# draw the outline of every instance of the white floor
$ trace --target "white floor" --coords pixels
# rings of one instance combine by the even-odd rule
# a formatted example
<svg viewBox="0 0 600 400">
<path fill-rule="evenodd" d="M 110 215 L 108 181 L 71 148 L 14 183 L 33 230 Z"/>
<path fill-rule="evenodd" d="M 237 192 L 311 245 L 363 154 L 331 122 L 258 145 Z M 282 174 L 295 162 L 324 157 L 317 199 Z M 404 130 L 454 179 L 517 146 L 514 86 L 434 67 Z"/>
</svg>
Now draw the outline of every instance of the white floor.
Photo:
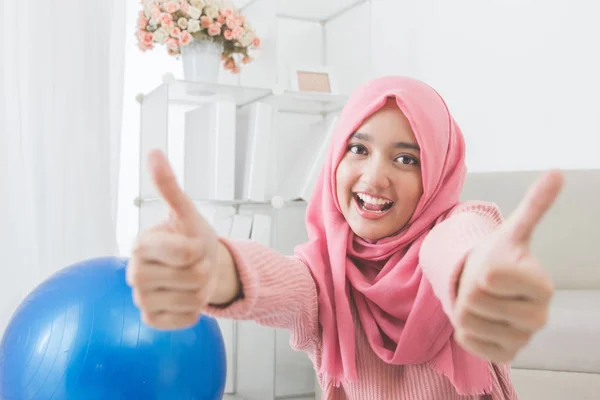
<svg viewBox="0 0 600 400">
<path fill-rule="evenodd" d="M 276 397 L 276 400 L 315 400 L 315 396 L 311 396 L 309 397 Z M 243 397 L 235 395 L 225 395 L 222 400 L 245 400 Z"/>
</svg>

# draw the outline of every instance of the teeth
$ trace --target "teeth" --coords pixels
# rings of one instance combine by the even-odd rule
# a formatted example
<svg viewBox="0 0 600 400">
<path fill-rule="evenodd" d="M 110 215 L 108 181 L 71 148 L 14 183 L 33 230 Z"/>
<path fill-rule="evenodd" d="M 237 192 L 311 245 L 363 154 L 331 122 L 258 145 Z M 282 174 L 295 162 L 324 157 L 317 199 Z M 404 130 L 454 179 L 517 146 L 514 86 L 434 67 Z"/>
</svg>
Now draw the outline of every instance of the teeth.
<svg viewBox="0 0 600 400">
<path fill-rule="evenodd" d="M 358 193 L 357 195 L 363 202 L 371 204 L 380 205 L 385 205 L 390 204 L 393 202 L 382 199 L 370 196 L 362 193 Z"/>
<path fill-rule="evenodd" d="M 364 205 L 360 207 L 362 208 L 362 209 L 369 212 L 374 213 L 383 213 L 387 211 L 388 210 L 371 210 L 367 209 Z"/>
</svg>

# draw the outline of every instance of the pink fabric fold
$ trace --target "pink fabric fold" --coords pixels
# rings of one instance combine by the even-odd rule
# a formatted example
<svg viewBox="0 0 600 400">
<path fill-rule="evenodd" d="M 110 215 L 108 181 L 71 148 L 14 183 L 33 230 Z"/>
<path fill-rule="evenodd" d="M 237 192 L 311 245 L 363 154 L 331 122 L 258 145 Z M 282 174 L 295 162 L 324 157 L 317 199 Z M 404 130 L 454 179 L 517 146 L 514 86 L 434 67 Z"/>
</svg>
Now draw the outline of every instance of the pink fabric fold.
<svg viewBox="0 0 600 400">
<path fill-rule="evenodd" d="M 369 343 L 375 354 L 385 362 L 398 365 L 428 363 L 448 378 L 460 393 L 470 394 L 487 392 L 492 385 L 488 362 L 472 356 L 452 342 L 453 326 L 419 265 L 419 251 L 422 243 L 432 228 L 445 219 L 457 205 L 466 174 L 464 141 L 461 131 L 440 95 L 424 82 L 404 77 L 384 77 L 371 81 L 355 90 L 343 110 L 330 142 L 327 158 L 322 168 L 308 206 L 306 218 L 309 240 L 295 249 L 296 254 L 310 269 L 318 289 L 319 321 L 323 330 L 322 360 L 320 373 L 336 385 L 357 379 L 355 349 L 355 327 L 352 319 L 351 302 L 355 303 L 358 315 Z M 422 180 L 424 192 L 410 221 L 399 234 L 373 243 L 364 241 L 353 233 L 343 217 L 336 194 L 336 169 L 345 152 L 347 139 L 367 118 L 385 104 L 388 97 L 393 97 L 410 122 L 421 149 Z"/>
</svg>

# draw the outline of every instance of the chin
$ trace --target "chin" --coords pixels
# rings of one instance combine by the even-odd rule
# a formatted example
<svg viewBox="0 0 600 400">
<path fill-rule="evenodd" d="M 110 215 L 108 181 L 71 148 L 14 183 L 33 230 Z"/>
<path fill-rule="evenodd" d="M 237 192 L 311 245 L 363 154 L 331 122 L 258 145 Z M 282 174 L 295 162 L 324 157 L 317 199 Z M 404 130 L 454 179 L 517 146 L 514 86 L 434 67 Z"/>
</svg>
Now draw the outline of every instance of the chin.
<svg viewBox="0 0 600 400">
<path fill-rule="evenodd" d="M 382 225 L 377 223 L 366 224 L 362 223 L 355 223 L 357 222 L 349 224 L 352 231 L 358 236 L 363 239 L 370 241 L 376 241 L 393 235 L 397 230 L 387 228 L 380 226 L 365 226 L 368 225 Z"/>
</svg>

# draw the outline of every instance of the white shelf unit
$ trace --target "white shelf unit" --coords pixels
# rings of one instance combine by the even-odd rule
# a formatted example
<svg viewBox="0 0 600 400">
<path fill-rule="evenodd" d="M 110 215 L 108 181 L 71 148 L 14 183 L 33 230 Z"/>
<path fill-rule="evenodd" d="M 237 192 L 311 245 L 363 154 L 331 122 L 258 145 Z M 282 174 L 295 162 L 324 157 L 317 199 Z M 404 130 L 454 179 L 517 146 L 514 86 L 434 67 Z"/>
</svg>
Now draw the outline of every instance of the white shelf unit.
<svg viewBox="0 0 600 400">
<path fill-rule="evenodd" d="M 271 105 L 281 112 L 298 112 L 310 114 L 327 114 L 341 110 L 348 96 L 316 92 L 311 92 L 287 90 L 278 90 L 278 88 L 266 88 L 214 83 L 194 82 L 179 80 L 171 80 L 167 77 L 164 83 L 154 91 L 159 91 L 162 87 L 167 87 L 167 101 L 171 104 L 181 104 L 200 105 L 212 101 L 224 98 L 231 98 L 238 109 L 256 102 L 263 102 Z"/>
<path fill-rule="evenodd" d="M 187 112 L 209 104 L 225 100 L 234 106 L 237 112 L 258 103 L 268 104 L 279 112 L 322 117 L 340 111 L 346 100 L 346 96 L 285 90 L 281 91 L 265 88 L 174 80 L 167 76 L 163 83 L 141 98 L 140 167 L 140 190 L 134 204 L 139 208 L 139 231 L 143 230 L 161 221 L 167 216 L 165 204 L 160 199 L 145 166 L 145 156 L 151 149 L 158 148 L 168 155 L 178 178 L 182 179 L 185 163 L 180 161 L 181 151 L 173 157 L 173 147 L 181 148 L 181 144 L 176 144 L 169 135 L 174 134 L 181 141 L 186 127 L 179 119 Z M 277 331 L 251 322 L 219 321 L 228 351 L 228 376 L 227 391 L 229 395 L 249 400 L 273 400 L 277 398 Z M 220 216 L 231 217 L 235 215 L 245 216 L 258 214 L 269 215 L 276 221 L 278 211 L 272 207 L 270 199 L 259 201 L 245 199 L 217 200 L 209 198 L 192 198 L 201 212 L 208 208 Z M 287 201 L 282 206 L 287 209 L 301 207 L 297 212 L 303 212 L 305 201 Z M 312 390 L 308 389 L 299 393 L 286 393 L 284 398 L 304 398 L 312 396 Z M 277 235 L 275 227 L 272 234 Z"/>
<path fill-rule="evenodd" d="M 150 149 L 158 148 L 176 159 L 181 159 L 182 152 L 179 144 L 183 138 L 181 132 L 185 130 L 182 120 L 184 113 L 207 104 L 224 100 L 232 103 L 238 112 L 257 104 L 268 104 L 278 113 L 296 115 L 300 118 L 323 119 L 340 111 L 347 100 L 345 95 L 295 91 L 274 86 L 267 87 L 180 81 L 167 76 L 163 83 L 144 96 L 141 103 L 140 166 L 140 191 L 134 202 L 139 209 L 140 231 L 167 216 L 166 212 L 147 173 L 144 157 Z M 292 392 L 280 390 L 282 386 L 288 386 L 291 381 L 305 381 L 305 365 L 300 373 L 294 370 L 296 361 L 287 362 L 284 368 L 277 364 L 278 354 L 285 339 L 280 332 L 251 322 L 220 321 L 228 353 L 228 379 L 225 398 L 251 400 L 300 399 L 321 398 L 314 382 L 290 385 L 295 388 L 302 387 Z M 277 17 L 280 21 L 293 20 L 321 24 L 323 48 L 326 49 L 326 28 L 327 24 L 359 5 L 370 0 L 275 0 Z M 221 215 L 250 215 L 254 213 L 278 215 L 278 211 L 273 208 L 269 199 L 258 201 L 241 198 L 226 200 L 217 200 L 209 198 L 193 198 L 198 208 L 209 207 Z M 301 212 L 306 202 L 300 201 L 286 201 L 283 209 Z M 249 7 L 265 0 L 235 0 L 237 6 Z M 182 161 L 174 164 L 176 174 L 185 170 Z M 321 57 L 322 65 L 327 64 L 327 51 L 323 50 Z M 283 225 L 286 231 L 290 230 L 289 226 Z M 177 138 L 169 137 L 173 132 Z M 274 235 L 278 234 L 275 228 Z"/>
</svg>

